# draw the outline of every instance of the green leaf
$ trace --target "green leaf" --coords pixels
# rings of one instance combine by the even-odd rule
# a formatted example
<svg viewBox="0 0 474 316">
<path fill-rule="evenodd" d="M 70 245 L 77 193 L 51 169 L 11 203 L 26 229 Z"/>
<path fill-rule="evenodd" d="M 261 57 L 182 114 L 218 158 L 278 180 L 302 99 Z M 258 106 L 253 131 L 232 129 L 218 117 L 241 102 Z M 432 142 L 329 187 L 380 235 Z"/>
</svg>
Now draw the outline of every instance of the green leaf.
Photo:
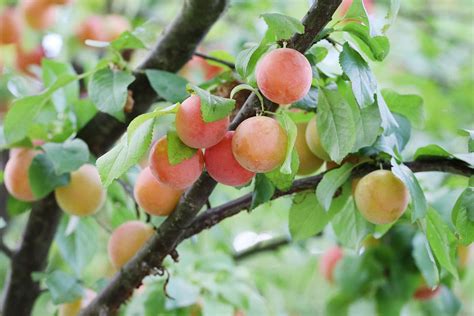
<svg viewBox="0 0 474 316">
<path fill-rule="evenodd" d="M 349 104 L 351 108 L 355 125 L 356 133 L 355 131 L 356 137 L 352 152 L 356 152 L 361 148 L 373 145 L 379 135 L 382 131 L 381 126 L 381 119 L 378 107 L 374 104 L 365 107 L 361 109 L 358 104 L 351 89 L 346 81 L 338 80 L 337 82 L 338 90 Z"/>
<path fill-rule="evenodd" d="M 343 46 L 343 50 L 339 57 L 339 62 L 344 72 L 349 78 L 352 84 L 352 88 L 355 97 L 359 105 L 363 108 L 373 104 L 375 100 L 374 96 L 376 92 L 377 86 L 376 80 L 369 67 L 366 61 L 362 58 L 358 52 L 351 48 L 347 42 Z"/>
<path fill-rule="evenodd" d="M 90 99 L 79 99 L 72 103 L 72 109 L 76 117 L 77 121 L 76 125 L 76 129 L 79 130 L 87 124 L 96 114 L 98 112 L 97 109 Z"/>
<path fill-rule="evenodd" d="M 157 93 L 161 97 L 170 102 L 175 103 L 184 101 L 189 95 L 186 89 L 188 82 L 185 78 L 170 72 L 159 70 L 146 70 L 145 72 L 150 83 L 152 87 Z"/>
<path fill-rule="evenodd" d="M 412 252 L 412 256 L 414 259 L 416 265 L 422 274 L 425 280 L 427 285 L 432 288 L 439 284 L 439 271 L 427 240 L 423 233 L 420 232 L 413 238 L 412 243 L 413 247 Z"/>
<path fill-rule="evenodd" d="M 63 143 L 48 143 L 42 146 L 48 159 L 52 162 L 56 175 L 60 175 L 66 173 L 77 170 L 81 166 L 86 163 L 89 159 L 89 152 L 87 144 L 83 141 L 79 139 L 75 139 L 69 140 Z"/>
<path fill-rule="evenodd" d="M 429 208 L 427 215 L 426 236 L 433 252 L 439 264 L 449 272 L 456 278 L 458 278 L 458 272 L 456 266 L 456 255 L 457 245 L 456 238 L 447 225 L 435 209 Z"/>
<path fill-rule="evenodd" d="M 54 304 L 61 304 L 74 301 L 82 297 L 84 290 L 82 286 L 80 281 L 74 277 L 62 271 L 56 270 L 47 274 L 45 279 L 45 283 L 51 295 L 51 298 Z"/>
<path fill-rule="evenodd" d="M 434 315 L 453 316 L 462 315 L 462 312 L 460 313 L 462 305 L 461 301 L 453 291 L 453 290 L 446 286 L 441 286 L 440 293 L 431 299 L 425 302 L 421 306 L 421 310 L 423 313 L 423 315 Z"/>
<path fill-rule="evenodd" d="M 43 84 L 46 86 L 52 86 L 57 79 L 65 74 L 73 76 L 77 75 L 73 67 L 69 64 L 63 63 L 50 59 L 42 59 L 42 70 Z M 54 104 L 57 111 L 62 112 L 69 106 L 69 104 L 75 101 L 79 98 L 79 81 L 72 81 L 72 82 L 57 90 L 52 94 L 51 98 Z"/>
<path fill-rule="evenodd" d="M 384 19 L 385 23 L 382 28 L 382 33 L 386 33 L 390 27 L 394 22 L 398 14 L 398 12 L 400 8 L 400 0 L 391 0 L 389 9 Z"/>
<path fill-rule="evenodd" d="M 89 83 L 88 89 L 90 98 L 92 101 L 100 111 L 107 113 L 117 118 L 118 120 L 123 121 L 125 117 L 124 112 L 124 107 L 126 103 L 128 95 L 128 86 L 135 80 L 134 76 L 127 72 L 118 70 L 113 70 L 109 68 L 105 68 L 96 72 L 92 77 Z"/>
<path fill-rule="evenodd" d="M 371 60 L 376 61 L 381 61 L 385 59 L 389 52 L 390 48 L 389 41 L 387 37 L 380 35 L 375 36 L 371 37 L 369 27 L 355 22 L 351 22 L 346 24 L 342 27 L 342 31 L 349 33 L 361 49 Z"/>
<path fill-rule="evenodd" d="M 346 114 L 351 112 L 351 106 L 342 97 L 337 91 L 324 88 L 320 88 L 318 99 L 318 115 L 317 124 L 318 132 L 320 136 L 322 145 L 333 161 L 340 163 L 345 156 L 352 151 L 355 141 L 355 123 L 353 117 Z"/>
<path fill-rule="evenodd" d="M 134 165 L 140 161 L 147 151 L 151 144 L 154 120 L 149 120 L 138 126 L 129 142 L 126 135 L 122 136 L 119 142 L 112 149 L 97 160 L 97 166 L 104 186 L 109 186 L 113 180 L 118 178 Z"/>
<path fill-rule="evenodd" d="M 396 177 L 397 177 L 404 183 L 408 190 L 410 194 L 411 198 L 411 202 L 413 205 L 412 222 L 425 217 L 427 212 L 428 208 L 427 202 L 423 192 L 414 174 L 408 167 L 403 164 L 398 164 L 393 157 L 391 163 L 392 167 L 392 171 Z"/>
<path fill-rule="evenodd" d="M 276 13 L 270 13 L 266 14 L 261 15 L 268 27 L 263 40 L 264 43 L 275 42 L 279 40 L 290 39 L 294 33 L 302 34 L 305 29 L 303 25 L 300 20 L 293 17 L 288 16 Z"/>
<path fill-rule="evenodd" d="M 196 93 L 199 96 L 201 104 L 201 112 L 204 122 L 214 122 L 229 116 L 235 107 L 235 100 L 221 97 L 213 95 L 208 91 L 202 89 L 197 86 L 189 84 L 187 89 L 190 89 Z"/>
<path fill-rule="evenodd" d="M 29 202 L 22 201 L 18 200 L 12 196 L 8 195 L 6 206 L 7 211 L 9 216 L 13 217 L 21 214 L 30 210 L 32 206 L 33 205 Z"/>
<path fill-rule="evenodd" d="M 237 55 L 236 62 L 236 69 L 238 73 L 242 78 L 245 81 L 249 76 L 253 75 L 256 65 L 259 59 L 269 50 L 270 46 L 261 44 L 257 44 L 243 50 Z"/>
<path fill-rule="evenodd" d="M 328 48 L 324 47 L 313 45 L 306 53 L 305 55 L 312 65 L 315 65 L 324 60 L 325 58 L 328 54 Z"/>
<path fill-rule="evenodd" d="M 168 310 L 172 310 L 177 308 L 189 306 L 197 302 L 199 297 L 200 292 L 200 288 L 186 280 L 180 277 L 173 276 L 170 279 L 168 284 L 166 288 L 168 293 L 173 299 L 167 299 L 165 303 L 165 308 Z"/>
<path fill-rule="evenodd" d="M 197 149 L 189 147 L 183 143 L 177 134 L 177 132 L 172 130 L 173 131 L 168 131 L 167 135 L 168 155 L 168 159 L 171 165 L 175 165 L 194 156 L 196 153 Z"/>
<path fill-rule="evenodd" d="M 252 201 L 250 209 L 251 210 L 264 203 L 270 201 L 275 191 L 275 188 L 269 179 L 263 174 L 257 174 L 255 178 L 254 186 L 254 190 L 252 196 Z"/>
<path fill-rule="evenodd" d="M 296 173 L 296 170 L 292 169 L 293 165 L 292 160 L 293 162 L 293 155 L 292 155 L 296 140 L 297 133 L 297 129 L 296 125 L 288 115 L 286 112 L 281 112 L 277 117 L 278 120 L 282 128 L 286 131 L 287 137 L 287 144 L 285 160 L 280 168 L 281 173 L 290 175 Z"/>
<path fill-rule="evenodd" d="M 112 48 L 118 51 L 125 49 L 139 49 L 146 48 L 143 42 L 134 33 L 129 31 L 125 31 L 116 39 L 111 42 L 110 44 Z"/>
<path fill-rule="evenodd" d="M 376 99 L 382 121 L 382 126 L 384 130 L 384 134 L 387 135 L 394 133 L 399 127 L 399 126 L 395 118 L 389 109 L 380 91 L 378 91 L 376 97 Z"/>
<path fill-rule="evenodd" d="M 469 165 L 474 166 L 474 153 L 464 154 L 452 154 L 450 153 L 440 146 L 435 144 L 431 144 L 426 146 L 418 148 L 414 155 L 414 159 L 417 160 L 429 159 L 435 157 L 440 157 L 447 158 L 458 159 L 463 161 Z"/>
<path fill-rule="evenodd" d="M 374 231 L 374 225 L 365 220 L 356 208 L 354 201 L 350 194 L 351 190 L 350 188 L 351 184 L 347 182 L 343 189 L 343 196 L 334 199 L 329 213 L 336 213 L 331 220 L 331 224 L 339 242 L 346 247 L 355 249 L 359 248 L 362 242 L 368 235 Z"/>
<path fill-rule="evenodd" d="M 474 152 L 474 130 L 463 129 L 459 131 L 461 135 L 469 137 L 468 144 L 468 150 L 470 153 Z"/>
<path fill-rule="evenodd" d="M 271 182 L 278 189 L 283 191 L 288 190 L 291 186 L 298 170 L 299 166 L 299 160 L 298 155 L 296 150 L 293 150 L 291 157 L 291 168 L 292 172 L 290 174 L 286 174 L 281 171 L 279 167 L 270 172 L 264 174 Z"/>
<path fill-rule="evenodd" d="M 460 238 L 460 240 L 464 245 L 468 245 L 474 242 L 474 187 L 469 187 L 465 189 L 456 202 L 452 212 L 452 221 Z"/>
<path fill-rule="evenodd" d="M 293 240 L 302 240 L 314 236 L 323 230 L 329 221 L 330 217 L 319 204 L 314 194 L 310 192 L 299 193 L 293 197 L 292 205 L 289 214 L 289 230 Z"/>
<path fill-rule="evenodd" d="M 54 163 L 49 159 L 47 155 L 43 154 L 37 154 L 34 158 L 29 168 L 29 180 L 32 191 L 35 197 L 39 198 L 43 198 L 51 192 L 57 187 L 67 185 L 70 180 L 69 174 L 64 174 L 58 175 L 55 171 Z"/>
<path fill-rule="evenodd" d="M 341 167 L 333 169 L 325 173 L 321 181 L 318 185 L 316 189 L 316 194 L 318 201 L 325 211 L 329 211 L 333 197 L 338 188 L 340 188 L 349 178 L 353 169 L 355 166 L 349 163 L 344 163 Z"/>
<path fill-rule="evenodd" d="M 420 96 L 412 94 L 399 94 L 393 90 L 387 89 L 382 89 L 382 95 L 386 103 L 391 111 L 397 113 L 401 114 L 408 118 L 413 125 L 418 128 L 422 128 L 424 125 L 425 116 L 423 106 L 423 100 Z"/>
<path fill-rule="evenodd" d="M 305 111 L 311 112 L 315 112 L 317 108 L 318 98 L 318 88 L 312 86 L 307 94 L 302 99 L 295 102 L 291 105 L 291 108 L 296 108 L 301 109 Z M 296 114 L 292 112 L 289 113 L 290 116 L 294 114 Z M 302 113 L 307 116 L 306 113 Z"/>
<path fill-rule="evenodd" d="M 135 132 L 141 125 L 150 120 L 156 118 L 160 117 L 167 114 L 173 114 L 177 112 L 180 105 L 179 102 L 175 104 L 164 108 L 157 108 L 152 112 L 142 114 L 133 119 L 129 125 L 127 129 L 127 133 L 128 143 L 132 140 Z"/>
<path fill-rule="evenodd" d="M 74 271 L 77 276 L 80 276 L 84 269 L 92 260 L 97 251 L 98 240 L 97 239 L 97 228 L 93 218 L 91 217 L 86 217 L 80 218 L 73 232 L 68 234 L 67 229 L 70 217 L 64 216 L 57 231 L 55 239 L 61 254 L 64 259 Z"/>
</svg>

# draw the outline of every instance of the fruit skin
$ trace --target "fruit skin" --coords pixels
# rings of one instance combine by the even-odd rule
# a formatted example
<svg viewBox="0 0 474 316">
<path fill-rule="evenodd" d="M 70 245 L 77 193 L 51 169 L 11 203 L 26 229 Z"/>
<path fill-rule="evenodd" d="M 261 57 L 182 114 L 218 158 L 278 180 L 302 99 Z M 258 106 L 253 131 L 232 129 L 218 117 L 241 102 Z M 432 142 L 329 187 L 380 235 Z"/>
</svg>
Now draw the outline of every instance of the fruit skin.
<svg viewBox="0 0 474 316">
<path fill-rule="evenodd" d="M 466 268 L 468 264 L 469 260 L 469 256 L 470 250 L 469 246 L 459 245 L 457 249 L 458 261 L 460 267 L 462 268 Z"/>
<path fill-rule="evenodd" d="M 107 34 L 104 29 L 102 17 L 98 16 L 89 16 L 78 28 L 77 32 L 77 36 L 80 42 L 83 43 L 88 39 L 98 41 L 107 41 Z"/>
<path fill-rule="evenodd" d="M 237 128 L 232 140 L 232 151 L 235 158 L 242 167 L 252 172 L 261 173 L 272 171 L 283 163 L 286 155 L 287 139 L 286 133 L 277 121 L 271 118 L 263 116 L 257 116 L 244 120 Z"/>
<path fill-rule="evenodd" d="M 38 200 L 34 196 L 29 181 L 29 168 L 35 156 L 40 153 L 39 151 L 27 148 L 16 148 L 5 166 L 4 175 L 4 179 L 7 190 L 12 196 L 19 200 L 31 202 Z"/>
<path fill-rule="evenodd" d="M 255 173 L 247 170 L 241 166 L 235 158 L 232 151 L 232 140 L 235 133 L 234 131 L 228 131 L 222 140 L 219 143 L 205 150 L 204 158 L 207 172 L 215 180 L 220 183 L 231 186 L 241 186 L 247 184 L 254 177 Z"/>
<path fill-rule="evenodd" d="M 179 137 L 186 145 L 195 148 L 208 148 L 218 143 L 225 135 L 229 125 L 229 117 L 224 118 L 217 121 L 207 123 L 202 119 L 201 110 L 201 102 L 199 96 L 193 95 L 188 98 L 180 105 L 176 115 L 176 130 Z"/>
<path fill-rule="evenodd" d="M 43 48 L 39 46 L 34 49 L 34 50 L 26 52 L 20 47 L 16 47 L 16 65 L 17 69 L 27 74 L 34 76 L 35 74 L 29 70 L 31 65 L 40 65 L 42 60 L 45 55 Z"/>
<path fill-rule="evenodd" d="M 308 92 L 311 86 L 312 80 L 312 70 L 310 64 L 304 55 L 293 49 L 287 48 L 281 48 L 272 51 L 265 55 L 259 62 L 256 69 L 256 79 L 258 87 L 264 96 L 270 100 L 278 104 L 291 104 L 303 98 Z"/>
<path fill-rule="evenodd" d="M 140 207 L 146 212 L 151 215 L 162 216 L 166 216 L 173 212 L 180 199 L 183 190 L 177 190 L 167 186 L 158 181 L 152 174 L 149 167 L 147 167 L 141 171 L 136 181 L 134 189 L 134 197 Z"/>
<path fill-rule="evenodd" d="M 338 10 L 339 11 L 341 16 L 344 16 L 347 12 L 352 4 L 353 0 L 343 0 Z M 363 0 L 364 5 L 367 11 L 367 13 L 371 14 L 373 11 L 373 4 L 372 0 Z"/>
<path fill-rule="evenodd" d="M 413 299 L 423 301 L 431 299 L 438 295 L 441 287 L 437 286 L 436 288 L 432 289 L 425 285 L 421 285 L 420 288 L 419 286 L 413 295 Z"/>
<path fill-rule="evenodd" d="M 192 185 L 199 177 L 204 167 L 204 160 L 202 151 L 199 148 L 193 156 L 175 165 L 171 165 L 168 159 L 168 146 L 166 137 L 163 137 L 154 144 L 151 150 L 149 158 L 150 168 L 153 175 L 162 183 L 175 189 L 182 190 Z"/>
<path fill-rule="evenodd" d="M 295 145 L 296 150 L 298 154 L 300 165 L 299 163 L 299 168 L 297 174 L 300 175 L 307 175 L 312 173 L 316 171 L 321 167 L 325 160 L 323 160 L 313 154 L 309 148 L 306 142 L 306 135 L 305 137 L 306 131 L 307 123 L 298 123 L 297 126 L 297 135 Z"/>
<path fill-rule="evenodd" d="M 103 25 L 106 35 L 106 41 L 112 41 L 116 39 L 124 32 L 131 29 L 129 21 L 124 17 L 120 15 L 111 14 L 107 15 L 103 19 Z"/>
<path fill-rule="evenodd" d="M 117 269 L 121 268 L 124 264 L 128 262 L 146 242 L 154 233 L 153 227 L 142 222 L 138 221 L 130 221 L 121 225 L 113 231 L 108 243 L 108 252 L 109 258 L 113 266 Z"/>
<path fill-rule="evenodd" d="M 326 151 L 322 146 L 317 127 L 317 116 L 314 116 L 308 123 L 305 136 L 307 144 L 311 152 L 318 157 L 326 161 L 330 161 L 331 160 L 329 155 Z"/>
<path fill-rule="evenodd" d="M 100 177 L 97 168 L 91 164 L 85 164 L 77 170 L 71 173 L 71 179 L 69 184 L 55 189 L 55 193 L 56 201 L 63 211 L 69 214 L 77 216 L 85 216 L 94 214 L 102 207 L 105 201 L 106 193 L 101 183 Z"/>
<path fill-rule="evenodd" d="M 45 3 L 41 0 L 24 0 L 21 5 L 21 6 L 25 20 L 30 27 L 37 30 L 43 30 L 49 27 L 55 23 L 56 11 L 54 6 L 51 6 Z"/>
<path fill-rule="evenodd" d="M 22 31 L 22 25 L 20 16 L 15 8 L 6 8 L 0 15 L 0 45 L 12 44 L 19 43 L 21 39 Z"/>
<path fill-rule="evenodd" d="M 409 200 L 409 193 L 403 182 L 390 171 L 386 170 L 376 170 L 363 177 L 356 186 L 354 197 L 358 209 L 365 218 L 370 222 L 376 224 L 385 224 L 393 222 L 399 218 L 406 210 Z"/>
<path fill-rule="evenodd" d="M 334 271 L 338 262 L 343 258 L 343 251 L 339 246 L 334 246 L 326 251 L 321 258 L 319 268 L 320 272 L 323 276 L 328 282 L 333 283 L 334 281 Z"/>
</svg>

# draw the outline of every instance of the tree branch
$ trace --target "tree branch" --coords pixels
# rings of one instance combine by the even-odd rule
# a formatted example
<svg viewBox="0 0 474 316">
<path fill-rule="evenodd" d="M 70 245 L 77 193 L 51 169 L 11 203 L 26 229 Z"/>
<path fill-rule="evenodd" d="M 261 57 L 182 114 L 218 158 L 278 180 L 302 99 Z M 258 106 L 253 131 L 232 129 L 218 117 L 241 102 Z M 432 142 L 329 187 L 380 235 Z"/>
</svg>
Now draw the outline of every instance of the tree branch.
<svg viewBox="0 0 474 316">
<path fill-rule="evenodd" d="M 126 123 L 121 123 L 114 118 L 104 113 L 99 113 L 78 133 L 78 137 L 84 140 L 93 154 L 100 157 L 121 136 L 126 129 L 128 123 L 135 117 L 147 111 L 151 104 L 159 98 L 152 88 L 143 72 L 144 69 L 159 69 L 174 72 L 180 69 L 192 56 L 197 46 L 226 7 L 227 0 L 185 0 L 181 12 L 164 31 L 154 48 L 135 73 L 136 79 L 129 87 L 133 94 L 135 104 L 132 112 L 127 115 Z M 33 304 L 39 293 L 39 285 L 31 279 L 31 273 L 44 270 L 48 252 L 58 225 L 62 212 L 57 205 L 53 194 L 35 204 L 28 220 L 19 250 L 14 254 L 11 263 L 11 269 L 5 288 L 3 307 L 3 316 L 17 316 L 30 315 Z"/>
<path fill-rule="evenodd" d="M 282 247 L 291 243 L 292 242 L 291 237 L 286 236 L 282 237 L 278 237 L 268 240 L 261 241 L 250 247 L 240 252 L 235 253 L 233 256 L 234 260 L 238 261 L 246 259 L 251 256 L 264 252 L 277 250 Z"/>
<path fill-rule="evenodd" d="M 216 62 L 226 66 L 232 69 L 235 69 L 235 64 L 218 58 L 211 56 L 198 52 L 194 52 L 194 55 L 202 58 L 206 60 L 208 60 Z"/>
<path fill-rule="evenodd" d="M 252 192 L 239 198 L 219 206 L 215 207 L 204 212 L 193 221 L 186 231 L 185 238 L 188 238 L 199 233 L 204 230 L 212 227 L 227 218 L 235 215 L 244 210 L 246 210 L 250 207 L 252 199 Z M 461 161 L 454 159 L 436 159 L 422 160 L 407 162 L 406 165 L 414 172 L 421 172 L 438 171 L 467 176 L 474 176 L 474 170 Z M 299 192 L 310 190 L 314 190 L 322 179 L 325 173 L 318 175 L 300 179 L 295 181 L 290 189 L 286 191 L 276 191 L 272 199 Z M 372 164 L 366 163 L 354 169 L 352 173 L 352 177 L 360 177 L 367 174 L 372 171 L 379 169 L 379 166 Z M 391 165 L 383 165 L 384 169 L 389 169 Z"/>
<path fill-rule="evenodd" d="M 114 313 L 125 300 L 129 298 L 135 288 L 139 286 L 143 278 L 151 273 L 154 268 L 161 266 L 162 262 L 167 255 L 174 251 L 178 244 L 184 237 L 185 229 L 204 205 L 217 184 L 205 171 L 192 187 L 183 196 L 175 211 L 161 224 L 156 233 L 148 242 L 112 279 L 109 284 L 91 303 L 80 315 L 102 315 Z M 341 0 L 321 0 L 315 2 L 304 19 L 307 35 L 292 40 L 289 47 L 297 47 L 301 51 L 307 50 L 312 42 L 308 38 L 314 39 L 321 30 L 330 20 Z M 231 124 L 229 129 L 234 129 L 245 119 L 255 114 L 255 110 L 259 105 L 259 101 L 253 93 L 247 100 Z M 266 100 L 266 105 L 275 110 L 276 105 Z M 316 20 L 318 28 L 307 23 L 315 23 Z M 330 8 L 334 11 L 327 12 Z"/>
</svg>

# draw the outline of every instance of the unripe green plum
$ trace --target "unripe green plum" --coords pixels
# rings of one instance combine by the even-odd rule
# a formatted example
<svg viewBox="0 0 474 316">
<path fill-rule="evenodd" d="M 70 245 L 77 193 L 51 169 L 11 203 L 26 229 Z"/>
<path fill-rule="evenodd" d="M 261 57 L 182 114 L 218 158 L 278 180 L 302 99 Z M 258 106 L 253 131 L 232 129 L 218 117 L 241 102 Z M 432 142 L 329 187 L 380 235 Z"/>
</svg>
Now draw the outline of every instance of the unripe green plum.
<svg viewBox="0 0 474 316">
<path fill-rule="evenodd" d="M 391 223 L 398 219 L 406 210 L 409 200 L 409 193 L 404 183 L 390 171 L 386 170 L 376 170 L 363 177 L 358 183 L 355 190 L 354 198 L 358 209 L 364 217 L 370 222 L 376 224 L 386 224 Z"/>
<path fill-rule="evenodd" d="M 312 173 L 318 170 L 322 165 L 324 161 L 312 153 L 307 144 L 306 139 L 306 135 L 305 137 L 306 131 L 307 123 L 298 123 L 297 126 L 297 135 L 295 145 L 298 155 L 300 164 L 298 170 L 297 175 L 307 175 Z"/>
<path fill-rule="evenodd" d="M 113 266 L 117 269 L 119 269 L 133 257 L 143 246 L 154 233 L 153 227 L 140 221 L 130 221 L 121 225 L 113 231 L 108 243 L 108 252 L 109 258 Z"/>
<path fill-rule="evenodd" d="M 247 170 L 241 166 L 235 158 L 232 151 L 232 140 L 235 132 L 231 131 L 228 131 L 222 140 L 212 147 L 206 149 L 204 156 L 206 170 L 213 179 L 222 184 L 233 186 L 241 186 L 247 184 L 253 177 L 256 174 Z"/>
<path fill-rule="evenodd" d="M 252 172 L 261 173 L 272 171 L 283 163 L 286 155 L 287 140 L 287 134 L 277 121 L 271 118 L 263 116 L 259 116 L 246 119 L 238 126 L 232 140 L 232 150 L 235 158 L 241 166 Z"/>
<path fill-rule="evenodd" d="M 7 8 L 2 12 L 0 14 L 0 45 L 11 44 L 19 43 L 21 41 L 22 29 L 22 22 L 20 16 L 15 8 Z"/>
<path fill-rule="evenodd" d="M 303 98 L 308 92 L 312 83 L 312 70 L 310 64 L 304 55 L 294 49 L 286 48 L 281 48 L 272 51 L 267 54 L 258 62 L 256 70 L 256 79 L 258 87 L 264 96 L 275 103 L 284 105 L 293 103 Z"/>
<path fill-rule="evenodd" d="M 192 157 L 182 161 L 176 165 L 172 165 L 168 159 L 168 145 L 166 136 L 156 142 L 152 147 L 149 158 L 150 169 L 153 175 L 162 183 L 178 190 L 182 190 L 191 186 L 199 177 L 204 167 L 204 161 L 202 152 L 199 148 Z"/>
<path fill-rule="evenodd" d="M 183 192 L 182 190 L 177 190 L 167 186 L 158 181 L 152 174 L 149 167 L 147 167 L 141 171 L 136 181 L 134 188 L 134 196 L 137 203 L 144 211 L 151 215 L 162 216 L 166 216 L 173 212 Z"/>
<path fill-rule="evenodd" d="M 323 276 L 328 282 L 333 283 L 334 281 L 334 271 L 338 263 L 343 257 L 343 251 L 339 246 L 334 246 L 326 251 L 322 256 L 320 260 L 319 268 L 320 272 Z"/>
<path fill-rule="evenodd" d="M 229 125 L 229 117 L 224 118 L 213 122 L 203 122 L 201 111 L 201 102 L 199 96 L 193 95 L 188 98 L 180 105 L 176 115 L 176 130 L 179 137 L 186 145 L 195 148 L 208 148 L 218 143 L 225 135 Z"/>
<path fill-rule="evenodd" d="M 12 152 L 4 170 L 4 180 L 7 191 L 18 200 L 32 202 L 38 199 L 34 197 L 29 180 L 29 169 L 34 158 L 40 152 L 36 150 L 27 148 L 15 148 Z"/>
<path fill-rule="evenodd" d="M 308 123 L 306 130 L 306 141 L 309 148 L 317 157 L 326 161 L 330 161 L 331 160 L 329 155 L 323 147 L 322 145 L 317 127 L 317 116 L 314 116 Z"/>
<path fill-rule="evenodd" d="M 55 193 L 56 201 L 63 211 L 69 214 L 77 216 L 85 216 L 95 214 L 103 205 L 105 201 L 106 195 L 105 189 L 103 188 L 97 168 L 93 165 L 89 164 L 85 164 L 77 170 L 72 172 L 70 181 L 67 185 L 56 188 Z"/>
</svg>

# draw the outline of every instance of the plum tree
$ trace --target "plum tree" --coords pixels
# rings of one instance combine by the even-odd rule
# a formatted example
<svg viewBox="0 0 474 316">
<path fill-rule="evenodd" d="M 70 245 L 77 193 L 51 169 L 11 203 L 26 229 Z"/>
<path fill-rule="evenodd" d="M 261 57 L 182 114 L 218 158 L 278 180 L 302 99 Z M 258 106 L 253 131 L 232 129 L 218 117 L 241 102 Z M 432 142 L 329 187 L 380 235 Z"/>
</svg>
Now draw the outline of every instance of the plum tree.
<svg viewBox="0 0 474 316">
<path fill-rule="evenodd" d="M 258 62 L 256 70 L 256 79 L 258 87 L 264 96 L 270 100 L 278 104 L 291 104 L 303 98 L 308 92 L 311 86 L 312 80 L 312 70 L 310 64 L 304 55 L 293 49 L 287 48 L 281 48 L 272 51 L 267 54 Z"/>
<path fill-rule="evenodd" d="M 313 154 L 309 148 L 306 141 L 306 135 L 305 137 L 306 131 L 307 123 L 298 123 L 297 126 L 297 135 L 295 145 L 298 155 L 300 163 L 299 168 L 297 174 L 300 175 L 305 175 L 310 174 L 314 172 L 320 168 L 324 162 L 323 160 Z"/>
<path fill-rule="evenodd" d="M 409 200 L 409 193 L 404 183 L 390 171 L 386 170 L 376 170 L 363 177 L 356 186 L 354 197 L 358 209 L 365 218 L 370 222 L 376 224 L 385 224 L 390 223 L 398 219 L 406 210 Z"/>
<path fill-rule="evenodd" d="M 102 206 L 105 201 L 106 193 L 101 183 L 100 177 L 96 167 L 91 164 L 85 164 L 77 170 L 71 173 L 71 178 L 69 184 L 56 188 L 55 193 L 56 201 L 63 211 L 72 215 L 79 216 L 85 216 L 95 214 Z"/>
<path fill-rule="evenodd" d="M 331 283 L 334 281 L 334 271 L 338 262 L 343 258 L 343 250 L 338 246 L 334 246 L 326 251 L 323 255 L 320 260 L 319 269 L 320 272 L 327 281 Z"/>
<path fill-rule="evenodd" d="M 321 159 L 326 160 L 324 161 L 329 161 L 331 160 L 329 155 L 323 147 L 321 143 L 317 126 L 317 116 L 314 116 L 308 123 L 305 136 L 306 136 L 306 141 L 309 148 L 311 152 Z"/>
<path fill-rule="evenodd" d="M 252 178 L 256 174 L 242 167 L 235 158 L 232 151 L 232 141 L 235 131 L 228 131 L 220 142 L 213 146 L 206 149 L 204 157 L 206 169 L 211 177 L 218 182 L 226 185 L 235 186 L 241 186 L 247 184 Z"/>
<path fill-rule="evenodd" d="M 22 31 L 22 25 L 21 20 L 16 8 L 10 7 L 12 8 L 6 8 L 0 15 L 0 45 L 8 44 L 12 44 L 19 43 L 21 39 Z"/>
<path fill-rule="evenodd" d="M 103 28 L 103 24 L 102 17 L 98 16 L 89 16 L 86 20 L 81 23 L 78 28 L 76 34 L 81 43 L 84 43 L 88 39 L 98 41 L 107 41 L 107 34 Z"/>
<path fill-rule="evenodd" d="M 232 140 L 232 149 L 235 159 L 246 169 L 252 172 L 263 173 L 273 170 L 282 164 L 286 156 L 287 138 L 287 134 L 277 121 L 271 118 L 263 116 L 259 116 L 246 119 L 238 126 Z"/>
<path fill-rule="evenodd" d="M 38 199 L 33 194 L 29 180 L 29 168 L 33 159 L 39 152 L 37 150 L 26 148 L 18 148 L 13 151 L 5 167 L 4 176 L 5 185 L 9 193 L 18 200 L 27 201 L 34 201 Z"/>
<path fill-rule="evenodd" d="M 37 30 L 43 30 L 49 27 L 55 23 L 56 13 L 56 7 L 49 5 L 43 1 L 33 0 L 24 0 L 21 5 L 22 10 L 25 20 L 30 27 Z"/>
<path fill-rule="evenodd" d="M 110 237 L 108 244 L 108 252 L 109 258 L 113 266 L 117 269 L 121 268 L 125 263 L 129 261 L 154 233 L 153 227 L 140 221 L 130 221 L 121 225 L 116 229 L 115 229 Z"/>
<path fill-rule="evenodd" d="M 176 130 L 180 139 L 187 145 L 194 148 L 208 148 L 218 143 L 225 135 L 229 125 L 229 117 L 224 118 L 213 122 L 204 122 L 201 113 L 201 102 L 199 96 L 193 95 L 188 98 L 180 105 L 176 115 Z"/>
<path fill-rule="evenodd" d="M 156 142 L 152 147 L 149 158 L 150 169 L 152 173 L 160 182 L 173 188 L 180 190 L 185 189 L 193 184 L 198 178 L 202 172 L 204 165 L 204 160 L 202 151 L 199 148 L 193 156 L 180 162 L 180 163 L 173 165 L 169 162 L 168 155 L 168 144 L 166 136 Z"/>
<path fill-rule="evenodd" d="M 93 291 L 89 289 L 86 289 L 83 297 L 71 302 L 59 305 L 58 316 L 77 316 L 81 310 L 83 308 L 89 304 L 95 297 L 97 294 Z"/>
<path fill-rule="evenodd" d="M 150 215 L 163 216 L 169 215 L 175 208 L 182 194 L 182 190 L 177 190 L 163 184 L 154 177 L 151 172 L 149 167 L 145 167 L 140 173 L 136 181 L 134 188 L 134 196 L 136 201 L 141 208 Z"/>
</svg>

